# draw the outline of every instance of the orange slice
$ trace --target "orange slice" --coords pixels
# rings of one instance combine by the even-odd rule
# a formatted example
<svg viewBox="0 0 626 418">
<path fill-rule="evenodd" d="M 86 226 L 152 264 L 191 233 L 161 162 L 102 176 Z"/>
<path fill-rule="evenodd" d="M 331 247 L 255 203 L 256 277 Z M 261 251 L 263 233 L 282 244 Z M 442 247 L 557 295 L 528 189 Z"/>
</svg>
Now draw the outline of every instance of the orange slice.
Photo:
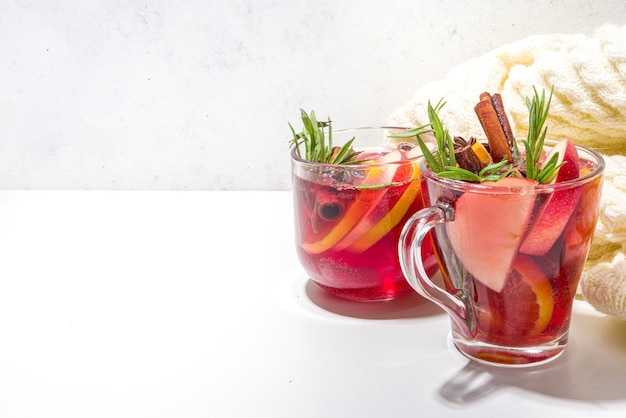
<svg viewBox="0 0 626 418">
<path fill-rule="evenodd" d="M 536 312 L 533 322 L 531 316 L 527 317 L 529 323 L 535 323 L 527 336 L 535 336 L 544 330 L 551 320 L 554 307 L 553 291 L 550 281 L 539 267 L 530 258 L 519 256 L 513 265 L 513 269 L 520 274 L 522 283 L 529 287 L 533 295 L 529 294 L 529 312 Z M 518 295 L 514 296 L 521 299 L 519 293 L 525 291 L 518 288 Z"/>
<path fill-rule="evenodd" d="M 350 207 L 344 216 L 329 232 L 325 237 L 315 242 L 304 242 L 300 245 L 307 253 L 314 254 L 319 254 L 331 248 L 349 233 L 356 224 L 373 210 L 386 192 L 385 188 L 380 189 L 368 189 L 360 191 L 359 195 L 356 200 Z M 372 186 L 389 184 L 393 179 L 399 165 L 392 165 L 386 166 L 376 165 L 371 167 L 361 186 Z M 398 151 L 394 151 L 382 157 L 377 163 L 382 164 L 401 160 L 401 153 Z"/>
<path fill-rule="evenodd" d="M 519 345 L 529 338 L 536 336 L 546 329 L 551 320 L 554 309 L 554 297 L 551 282 L 538 265 L 530 258 L 520 254 L 514 261 L 506 284 L 499 293 L 487 291 L 478 296 L 479 301 L 478 314 L 479 327 L 496 343 L 506 345 Z"/>
<path fill-rule="evenodd" d="M 483 144 L 479 142 L 475 142 L 471 147 L 475 154 L 478 158 L 481 163 L 486 166 L 491 164 L 492 160 L 490 155 Z"/>
</svg>

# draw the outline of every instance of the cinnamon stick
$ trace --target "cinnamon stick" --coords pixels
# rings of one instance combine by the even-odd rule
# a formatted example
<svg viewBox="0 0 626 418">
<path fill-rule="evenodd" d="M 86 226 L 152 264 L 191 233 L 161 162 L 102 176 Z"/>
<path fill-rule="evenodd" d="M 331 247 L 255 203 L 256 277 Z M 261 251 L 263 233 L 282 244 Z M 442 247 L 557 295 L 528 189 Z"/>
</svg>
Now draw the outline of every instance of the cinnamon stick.
<svg viewBox="0 0 626 418">
<path fill-rule="evenodd" d="M 502 120 L 506 120 L 506 125 L 508 125 L 508 120 L 501 105 L 501 97 L 500 100 L 500 117 L 491 96 L 487 91 L 480 94 L 480 100 L 476 105 L 474 109 L 488 140 L 491 155 L 494 162 L 498 162 L 505 158 L 511 163 L 513 162 L 513 157 L 509 140 L 506 135 Z M 508 130 L 510 134 L 510 124 Z"/>
<path fill-rule="evenodd" d="M 509 145 L 509 149 L 512 151 L 515 146 L 515 139 L 507 116 L 505 111 L 501 95 L 495 92 L 491 97 L 492 105 L 493 105 L 497 115 L 504 134 L 506 138 Z"/>
</svg>

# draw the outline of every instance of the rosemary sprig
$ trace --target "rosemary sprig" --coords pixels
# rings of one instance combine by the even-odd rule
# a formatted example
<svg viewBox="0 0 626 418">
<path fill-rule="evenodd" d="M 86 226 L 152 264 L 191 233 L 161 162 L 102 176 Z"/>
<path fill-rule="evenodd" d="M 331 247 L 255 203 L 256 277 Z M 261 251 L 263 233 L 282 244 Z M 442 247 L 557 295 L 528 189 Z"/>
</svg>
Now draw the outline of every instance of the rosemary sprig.
<svg viewBox="0 0 626 418">
<path fill-rule="evenodd" d="M 441 172 L 447 167 L 456 167 L 456 159 L 454 149 L 454 144 L 453 139 L 448 130 L 444 128 L 443 124 L 439 115 L 440 110 L 447 103 L 441 98 L 435 107 L 433 107 L 429 100 L 427 109 L 428 113 L 428 117 L 437 143 L 437 150 L 434 155 L 433 161 L 428 161 L 433 171 L 437 172 Z M 422 152 L 427 148 L 421 139 L 421 138 L 417 139 L 421 142 Z M 426 155 L 431 153 L 429 151 L 423 154 Z"/>
<path fill-rule="evenodd" d="M 303 128 L 298 134 L 290 123 L 289 126 L 294 138 L 289 142 L 299 157 L 311 162 L 333 164 L 337 165 L 357 163 L 356 158 L 358 154 L 351 146 L 355 139 L 354 136 L 341 147 L 333 147 L 332 124 L 330 118 L 326 121 L 318 121 L 313 110 L 308 114 L 302 109 L 300 109 Z M 301 146 L 304 146 L 304 156 L 302 155 Z M 328 135 L 325 134 L 327 129 Z"/>
<path fill-rule="evenodd" d="M 444 171 L 448 167 L 452 167 L 456 165 L 456 160 L 454 152 L 454 143 L 452 138 L 447 129 L 445 129 L 438 113 L 442 107 L 447 103 L 442 99 L 433 107 L 430 101 L 428 101 L 427 109 L 428 113 L 429 123 L 415 128 L 409 129 L 405 134 L 391 135 L 392 138 L 404 138 L 415 137 L 425 159 L 432 170 L 437 173 Z M 437 149 L 432 152 L 421 137 L 421 135 L 426 133 L 433 133 L 435 137 L 437 145 Z"/>
<path fill-rule="evenodd" d="M 480 182 L 489 181 L 494 182 L 509 175 L 512 170 L 512 165 L 507 162 L 509 161 L 505 158 L 498 163 L 491 164 L 485 167 L 477 174 L 457 166 L 446 166 L 444 171 L 441 171 L 437 173 L 439 177 L 441 177 L 458 180 L 474 182 Z"/>
<path fill-rule="evenodd" d="M 513 166 L 509 164 L 507 159 L 503 157 L 503 160 L 498 163 L 491 164 L 482 169 L 479 173 L 479 175 L 482 181 L 492 181 L 494 182 L 506 177 L 512 172 Z"/>
<path fill-rule="evenodd" d="M 456 163 L 455 148 L 453 139 L 446 128 L 445 130 L 439 114 L 440 110 L 445 104 L 442 97 L 434 108 L 428 101 L 428 115 L 430 123 L 414 129 L 411 131 L 416 136 L 418 143 L 427 162 L 432 171 L 436 173 L 440 177 L 471 182 L 494 181 L 506 176 L 511 172 L 512 168 L 504 158 L 501 162 L 488 165 L 477 174 L 473 172 L 460 167 Z M 431 131 L 435 137 L 437 145 L 437 149 L 433 152 L 430 151 L 419 134 Z M 425 129 L 429 125 L 431 129 Z"/>
<path fill-rule="evenodd" d="M 538 162 L 543 150 L 547 129 L 544 125 L 547 118 L 554 88 L 553 86 L 546 102 L 545 90 L 539 95 L 535 87 L 533 87 L 534 93 L 532 100 L 526 96 L 526 104 L 529 111 L 529 126 L 527 140 L 522 141 L 524 145 L 526 153 L 526 177 L 532 179 L 536 180 L 540 183 L 549 183 L 557 176 L 559 169 L 564 163 L 557 164 L 558 158 L 558 152 L 540 169 Z"/>
</svg>

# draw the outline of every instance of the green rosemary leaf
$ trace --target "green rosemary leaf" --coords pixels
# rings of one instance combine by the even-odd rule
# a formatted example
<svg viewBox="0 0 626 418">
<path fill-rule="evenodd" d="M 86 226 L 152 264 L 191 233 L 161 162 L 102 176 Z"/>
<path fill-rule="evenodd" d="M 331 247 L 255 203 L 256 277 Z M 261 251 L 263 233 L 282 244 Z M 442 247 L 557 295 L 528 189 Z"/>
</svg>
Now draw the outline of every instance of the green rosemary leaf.
<svg viewBox="0 0 626 418">
<path fill-rule="evenodd" d="M 480 182 L 481 178 L 473 172 L 454 166 L 445 166 L 444 171 L 440 171 L 437 176 L 451 179 L 467 181 L 476 182 Z"/>
<path fill-rule="evenodd" d="M 543 170 L 538 167 L 539 158 L 541 157 L 547 132 L 547 128 L 544 125 L 547 119 L 554 89 L 553 86 L 547 99 L 544 89 L 540 96 L 536 88 L 533 87 L 534 94 L 532 99 L 526 97 L 526 104 L 529 111 L 529 126 L 527 139 L 524 143 L 526 152 L 526 177 L 544 183 L 548 180 L 554 174 L 551 170 L 542 175 Z"/>
<path fill-rule="evenodd" d="M 496 182 L 507 176 L 506 172 L 502 174 L 498 175 L 488 175 L 480 179 L 484 182 Z"/>
<path fill-rule="evenodd" d="M 299 136 L 295 131 L 293 127 L 289 122 L 288 124 L 294 138 L 290 141 L 291 147 L 292 145 L 295 149 L 296 155 L 301 158 L 300 143 Z"/>
<path fill-rule="evenodd" d="M 402 183 L 392 182 L 393 183 L 386 184 L 366 185 L 361 185 L 354 187 L 358 190 L 378 190 L 392 187 L 400 185 L 402 185 Z"/>
<path fill-rule="evenodd" d="M 429 100 L 427 109 L 429 118 L 437 144 L 436 158 L 438 159 L 440 169 L 446 165 L 447 165 L 448 159 L 446 158 L 448 141 L 447 142 L 446 131 L 438 114 L 439 111 L 445 104 L 441 98 L 440 100 L 434 108 Z"/>
<path fill-rule="evenodd" d="M 487 166 L 482 169 L 479 173 L 479 177 L 483 178 L 487 176 L 491 175 L 494 173 L 498 173 L 508 164 L 508 160 L 504 157 L 503 160 L 497 163 L 494 163 Z M 510 170 L 512 168 L 509 168 L 509 172 Z"/>
<path fill-rule="evenodd" d="M 318 151 L 319 135 L 317 122 L 314 111 L 311 111 L 310 117 L 302 108 L 301 110 L 301 115 L 304 128 L 303 131 L 303 139 L 305 143 L 307 150 L 306 158 L 318 158 Z"/>
<path fill-rule="evenodd" d="M 423 134 L 432 132 L 431 124 L 427 124 L 412 128 L 407 129 L 405 133 L 388 135 L 391 138 L 399 138 L 406 139 L 410 138 L 417 137 Z"/>
<path fill-rule="evenodd" d="M 531 145 L 528 140 L 523 140 L 522 142 L 525 148 L 526 156 L 526 174 L 527 178 L 534 179 L 536 178 L 537 174 L 536 175 L 537 169 L 537 164 L 533 160 L 532 156 L 533 152 Z"/>
<path fill-rule="evenodd" d="M 433 172 L 437 173 L 443 170 L 443 168 L 427 146 L 421 137 L 418 134 L 417 138 L 418 144 L 426 161 Z"/>
<path fill-rule="evenodd" d="M 328 132 L 328 144 L 327 148 L 329 151 L 329 159 L 330 159 L 333 149 L 333 140 L 332 129 L 329 129 Z M 354 141 L 354 138 L 351 139 L 350 144 Z M 327 123 L 330 124 L 330 120 L 329 118 Z"/>
<path fill-rule="evenodd" d="M 447 164 L 450 166 L 456 166 L 456 156 L 455 151 L 454 142 L 451 136 L 450 134 L 449 136 L 448 130 L 445 130 L 445 135 L 447 142 L 448 156 L 447 160 Z"/>
<path fill-rule="evenodd" d="M 482 176 L 482 181 L 486 181 L 495 182 L 509 176 L 511 174 L 513 166 L 511 164 L 506 171 L 500 172 L 495 172 L 492 174 L 488 174 L 483 177 Z"/>
<path fill-rule="evenodd" d="M 353 160 L 357 155 L 352 148 L 352 144 L 355 139 L 354 137 L 343 145 L 332 160 L 330 164 L 342 164 L 349 161 Z"/>
<path fill-rule="evenodd" d="M 559 153 L 555 153 L 546 163 L 541 171 L 538 176 L 537 181 L 544 184 L 548 183 L 552 183 L 558 174 L 560 167 L 564 165 L 566 162 L 557 163 L 559 157 Z"/>
</svg>

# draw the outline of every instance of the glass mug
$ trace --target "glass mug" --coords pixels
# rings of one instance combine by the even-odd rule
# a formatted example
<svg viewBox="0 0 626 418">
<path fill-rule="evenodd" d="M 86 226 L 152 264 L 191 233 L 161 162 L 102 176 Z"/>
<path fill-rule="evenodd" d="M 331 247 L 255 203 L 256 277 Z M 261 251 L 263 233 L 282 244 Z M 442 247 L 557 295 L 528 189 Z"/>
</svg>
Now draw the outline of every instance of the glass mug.
<svg viewBox="0 0 626 418">
<path fill-rule="evenodd" d="M 332 131 L 333 143 L 340 146 L 354 137 L 353 148 L 361 153 L 356 159 L 369 162 L 349 165 L 336 165 L 309 162 L 298 156 L 294 147 L 291 151 L 291 159 L 297 255 L 306 273 L 313 281 L 332 295 L 352 301 L 375 301 L 392 299 L 413 292 L 403 275 L 398 259 L 397 246 L 403 225 L 411 215 L 422 208 L 418 163 L 423 157 L 419 148 L 406 144 L 395 145 L 391 148 L 383 147 L 386 135 L 405 133 L 405 128 L 380 127 L 376 128 L 361 128 Z M 425 244 L 423 251 L 427 271 L 436 270 L 437 264 L 431 248 Z"/>
<path fill-rule="evenodd" d="M 572 307 L 577 287 L 591 243 L 598 215 L 604 160 L 593 150 L 576 145 L 580 166 L 580 177 L 559 183 L 529 186 L 514 179 L 499 185 L 492 183 L 472 183 L 440 178 L 428 168 L 425 160 L 421 162 L 420 169 L 425 208 L 413 215 L 403 228 L 398 249 L 404 274 L 414 290 L 446 311 L 451 319 L 451 337 L 456 348 L 467 357 L 488 364 L 515 366 L 534 365 L 550 361 L 562 353 L 567 343 Z M 431 240 L 440 266 L 442 283 L 438 285 L 431 280 L 422 260 L 422 247 L 430 245 Z M 554 141 L 546 140 L 546 144 L 555 145 Z"/>
</svg>

